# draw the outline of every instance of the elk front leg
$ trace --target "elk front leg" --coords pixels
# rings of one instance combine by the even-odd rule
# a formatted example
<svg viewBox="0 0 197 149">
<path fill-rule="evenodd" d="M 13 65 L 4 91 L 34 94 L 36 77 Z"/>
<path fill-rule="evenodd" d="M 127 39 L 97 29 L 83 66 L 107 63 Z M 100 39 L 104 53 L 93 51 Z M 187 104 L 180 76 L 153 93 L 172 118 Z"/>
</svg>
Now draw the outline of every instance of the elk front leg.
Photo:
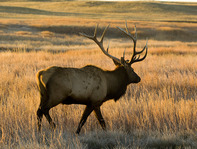
<svg viewBox="0 0 197 149">
<path fill-rule="evenodd" d="M 90 106 L 86 106 L 86 107 L 83 114 L 77 129 L 76 133 L 79 134 L 82 127 L 85 123 L 88 117 L 94 109 L 94 107 Z"/>
<path fill-rule="evenodd" d="M 98 120 L 100 124 L 104 131 L 105 129 L 106 131 L 106 125 L 103 117 L 102 116 L 100 109 L 100 107 L 95 108 L 94 110 L 96 117 Z"/>
</svg>

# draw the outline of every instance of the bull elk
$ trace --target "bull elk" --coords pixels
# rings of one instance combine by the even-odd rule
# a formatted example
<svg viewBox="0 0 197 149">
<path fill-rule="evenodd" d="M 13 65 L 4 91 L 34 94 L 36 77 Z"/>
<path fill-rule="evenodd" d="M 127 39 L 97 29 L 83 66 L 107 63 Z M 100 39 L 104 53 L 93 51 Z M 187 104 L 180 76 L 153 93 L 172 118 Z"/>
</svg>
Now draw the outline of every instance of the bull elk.
<svg viewBox="0 0 197 149">
<path fill-rule="evenodd" d="M 64 68 L 55 66 L 42 70 L 37 73 L 37 78 L 41 101 L 39 107 L 37 111 L 38 128 L 39 132 L 41 128 L 41 123 L 43 115 L 45 116 L 52 128 L 55 128 L 55 125 L 51 118 L 49 114 L 49 110 L 59 104 L 82 104 L 86 106 L 78 126 L 76 133 L 79 134 L 82 127 L 85 123 L 89 115 L 90 115 L 93 110 L 101 126 L 105 131 L 106 125 L 100 110 L 100 106 L 106 101 L 112 99 L 116 101 L 123 95 L 125 94 L 128 85 L 132 83 L 137 83 L 141 81 L 140 77 L 136 74 L 131 66 L 134 62 L 139 62 L 145 59 L 147 55 L 147 41 L 145 47 L 141 51 L 137 52 L 136 49 L 137 36 L 136 27 L 135 28 L 135 34 L 136 35 L 132 36 L 127 27 L 127 21 L 126 24 L 126 30 L 119 27 L 116 27 L 132 40 L 134 44 L 133 49 L 133 54 L 130 60 L 125 60 L 125 50 L 121 59 L 115 57 L 108 53 L 109 45 L 106 51 L 103 45 L 103 40 L 109 25 L 105 29 L 101 37 L 101 41 L 98 41 L 97 36 L 97 31 L 98 25 L 96 26 L 93 37 L 82 33 L 79 34 L 94 41 L 105 55 L 112 59 L 114 63 L 117 67 L 112 71 L 106 71 L 102 69 L 92 65 L 88 65 L 82 68 Z M 145 51 L 144 57 L 140 58 L 140 54 Z"/>
</svg>

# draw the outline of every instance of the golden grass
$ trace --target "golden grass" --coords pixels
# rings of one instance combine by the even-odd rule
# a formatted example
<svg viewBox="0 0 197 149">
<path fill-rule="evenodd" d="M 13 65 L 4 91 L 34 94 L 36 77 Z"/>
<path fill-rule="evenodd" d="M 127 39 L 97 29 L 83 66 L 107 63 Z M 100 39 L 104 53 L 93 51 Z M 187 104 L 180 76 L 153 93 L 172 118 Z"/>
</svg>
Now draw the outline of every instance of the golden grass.
<svg viewBox="0 0 197 149">
<path fill-rule="evenodd" d="M 4 148 L 11 148 L 15 147 L 22 148 L 60 148 L 64 147 L 73 148 L 84 148 L 89 146 L 89 148 L 106 147 L 124 147 L 128 146 L 139 147 L 175 146 L 192 147 L 197 147 L 197 138 L 196 134 L 197 130 L 197 92 L 196 88 L 197 84 L 197 63 L 196 54 L 178 54 L 174 53 L 170 54 L 155 54 L 150 52 L 146 60 L 138 64 L 133 65 L 136 72 L 141 76 L 142 80 L 138 85 L 129 85 L 126 95 L 117 102 L 110 101 L 105 103 L 102 107 L 102 112 L 107 124 L 108 133 L 103 133 L 94 115 L 91 115 L 83 128 L 80 136 L 75 136 L 74 133 L 79 122 L 84 106 L 78 105 L 65 106 L 59 105 L 51 110 L 50 112 L 57 125 L 56 131 L 52 131 L 49 126 L 48 122 L 44 119 L 42 125 L 43 130 L 41 135 L 38 133 L 36 127 L 36 113 L 39 103 L 39 95 L 36 83 L 35 75 L 37 71 L 52 65 L 67 67 L 81 67 L 87 64 L 91 64 L 96 65 L 105 69 L 115 69 L 112 61 L 105 56 L 98 49 L 89 50 L 71 51 L 64 53 L 55 54 L 44 52 L 22 52 L 18 53 L 8 52 L 0 52 L 0 115 L 1 119 L 0 128 L 0 145 Z M 111 48 L 110 52 L 114 55 L 120 56 L 123 49 Z M 193 52 L 188 47 L 184 52 Z M 150 48 L 149 51 L 154 51 L 154 48 Z M 108 141 L 103 140 L 105 137 Z M 134 143 L 132 138 L 136 140 Z"/>
</svg>

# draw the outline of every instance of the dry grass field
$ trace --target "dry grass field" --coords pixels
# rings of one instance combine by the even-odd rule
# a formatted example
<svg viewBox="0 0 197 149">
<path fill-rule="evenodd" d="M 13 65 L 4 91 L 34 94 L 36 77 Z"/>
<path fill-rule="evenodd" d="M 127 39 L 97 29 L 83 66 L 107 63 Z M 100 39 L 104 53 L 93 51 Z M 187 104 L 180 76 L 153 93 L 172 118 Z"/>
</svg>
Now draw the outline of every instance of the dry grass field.
<svg viewBox="0 0 197 149">
<path fill-rule="evenodd" d="M 27 0 L 23 2 L 1 2 L 0 5 L 0 149 L 15 148 L 27 148 L 31 149 L 36 148 L 65 148 L 76 149 L 86 148 L 90 149 L 111 148 L 117 149 L 136 148 L 197 148 L 197 35 L 197 3 L 170 3 L 148 2 L 129 2 L 125 3 L 111 2 L 80 2 L 76 1 L 68 2 L 28 2 Z M 139 84 L 133 84 L 129 86 L 125 95 L 117 102 L 111 101 L 104 103 L 101 108 L 107 127 L 106 133 L 102 130 L 94 115 L 91 114 L 79 135 L 74 134 L 80 120 L 84 107 L 83 105 L 58 105 L 49 112 L 57 125 L 57 129 L 52 130 L 44 117 L 43 121 L 41 134 L 37 131 L 36 122 L 37 124 L 36 111 L 40 102 L 38 89 L 36 83 L 36 75 L 37 71 L 53 65 L 65 67 L 74 67 L 79 68 L 89 64 L 95 65 L 104 69 L 113 70 L 115 67 L 112 61 L 102 53 L 96 45 L 92 42 L 79 36 L 78 32 L 92 33 L 95 25 L 99 22 L 100 24 L 99 34 L 107 24 L 111 24 L 105 40 L 105 47 L 110 40 L 110 47 L 109 52 L 117 57 L 121 57 L 124 50 L 126 47 L 126 58 L 129 59 L 132 51 L 132 42 L 121 34 L 116 28 L 116 26 L 124 27 L 124 20 L 127 19 L 130 30 L 135 24 L 137 25 L 138 37 L 137 49 L 142 49 L 148 36 L 148 56 L 144 61 L 134 64 L 133 67 L 142 80 Z M 124 11 L 125 6 L 128 11 Z M 174 16 L 169 14 L 174 12 Z"/>
</svg>

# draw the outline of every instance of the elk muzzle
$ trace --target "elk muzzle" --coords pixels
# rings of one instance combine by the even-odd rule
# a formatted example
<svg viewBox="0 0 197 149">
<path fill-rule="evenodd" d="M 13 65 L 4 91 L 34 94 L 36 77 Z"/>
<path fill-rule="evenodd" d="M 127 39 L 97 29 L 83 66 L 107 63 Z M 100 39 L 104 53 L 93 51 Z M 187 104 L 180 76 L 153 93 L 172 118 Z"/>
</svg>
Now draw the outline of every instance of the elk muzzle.
<svg viewBox="0 0 197 149">
<path fill-rule="evenodd" d="M 135 77 L 132 77 L 132 80 L 129 82 L 134 83 L 138 83 L 142 80 L 141 79 L 135 72 Z"/>
<path fill-rule="evenodd" d="M 135 83 L 139 83 L 141 80 L 142 79 L 138 76 Z"/>
</svg>

